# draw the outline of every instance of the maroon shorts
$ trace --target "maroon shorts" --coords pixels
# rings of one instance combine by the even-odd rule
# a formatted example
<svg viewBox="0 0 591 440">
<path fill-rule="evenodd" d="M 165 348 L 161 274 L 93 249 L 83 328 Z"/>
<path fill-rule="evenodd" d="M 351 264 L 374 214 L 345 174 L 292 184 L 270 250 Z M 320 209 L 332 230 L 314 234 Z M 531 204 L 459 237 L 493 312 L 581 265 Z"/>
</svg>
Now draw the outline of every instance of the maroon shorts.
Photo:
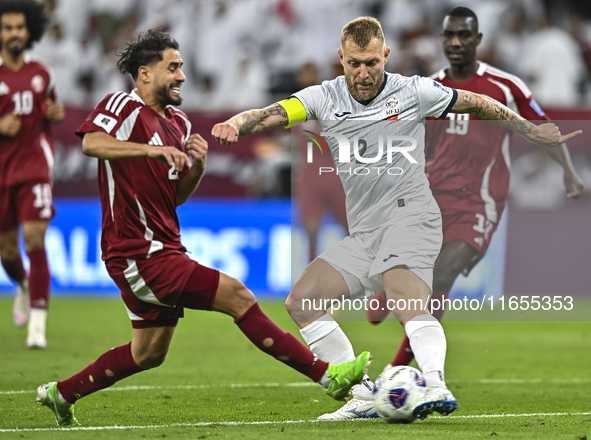
<svg viewBox="0 0 591 440">
<path fill-rule="evenodd" d="M 219 271 L 201 265 L 181 251 L 165 250 L 153 254 L 149 259 L 141 260 L 135 260 L 120 258 L 111 259 L 106 262 L 106 267 L 109 274 L 119 288 L 134 328 L 165 327 L 173 327 L 177 325 L 178 319 L 184 316 L 184 304 L 190 304 L 191 308 L 211 311 L 219 283 Z"/>
<path fill-rule="evenodd" d="M 49 222 L 55 216 L 55 209 L 53 205 L 52 194 L 52 187 L 50 182 L 46 180 L 40 181 L 32 181 L 8 187 L 0 187 L 0 232 L 4 232 L 16 228 L 20 224 L 27 221 L 36 221 L 40 220 Z"/>
<path fill-rule="evenodd" d="M 497 224 L 490 222 L 483 214 L 463 211 L 442 210 L 443 244 L 455 240 L 463 241 L 475 249 L 478 253 L 477 257 L 463 270 L 466 276 L 471 270 L 485 254 L 491 242 L 493 235 L 497 228 Z"/>
</svg>

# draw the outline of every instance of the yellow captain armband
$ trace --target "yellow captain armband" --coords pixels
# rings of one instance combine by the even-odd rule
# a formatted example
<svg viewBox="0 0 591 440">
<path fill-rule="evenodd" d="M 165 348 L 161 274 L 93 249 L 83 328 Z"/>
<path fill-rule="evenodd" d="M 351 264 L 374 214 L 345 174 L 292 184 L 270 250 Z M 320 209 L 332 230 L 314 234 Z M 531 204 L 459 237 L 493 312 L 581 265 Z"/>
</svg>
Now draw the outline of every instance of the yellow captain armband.
<svg viewBox="0 0 591 440">
<path fill-rule="evenodd" d="M 288 123 L 285 127 L 286 129 L 304 122 L 307 120 L 307 116 L 306 111 L 303 105 L 300 100 L 294 97 L 292 97 L 278 102 L 276 103 L 280 105 L 285 109 L 288 116 Z"/>
</svg>

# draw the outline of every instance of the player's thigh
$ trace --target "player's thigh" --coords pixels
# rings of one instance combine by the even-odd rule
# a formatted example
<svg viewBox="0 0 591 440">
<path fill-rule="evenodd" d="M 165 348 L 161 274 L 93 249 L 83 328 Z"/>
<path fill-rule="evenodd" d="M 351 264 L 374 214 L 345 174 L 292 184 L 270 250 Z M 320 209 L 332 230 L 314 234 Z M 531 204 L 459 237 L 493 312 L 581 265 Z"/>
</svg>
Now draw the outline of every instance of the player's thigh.
<svg viewBox="0 0 591 440">
<path fill-rule="evenodd" d="M 431 293 L 430 287 L 416 274 L 404 266 L 397 266 L 386 271 L 383 275 L 383 283 L 387 298 L 387 307 L 403 325 L 409 320 L 416 316 L 421 315 L 426 313 L 427 304 Z"/>
<path fill-rule="evenodd" d="M 147 369 L 157 367 L 163 363 L 168 352 L 172 338 L 174 333 L 175 327 L 151 327 L 147 328 L 134 328 L 131 349 L 133 360 L 142 368 Z"/>
<path fill-rule="evenodd" d="M 240 317 L 256 303 L 256 299 L 253 293 L 240 281 L 220 271 L 219 284 L 213 303 L 212 310 L 220 312 L 234 317 L 235 319 Z"/>
<path fill-rule="evenodd" d="M 314 321 L 323 316 L 334 301 L 339 302 L 350 297 L 350 288 L 342 273 L 322 258 L 316 258 L 304 271 L 299 279 L 294 285 L 286 302 L 286 307 L 292 318 L 295 321 L 302 327 Z"/>
</svg>

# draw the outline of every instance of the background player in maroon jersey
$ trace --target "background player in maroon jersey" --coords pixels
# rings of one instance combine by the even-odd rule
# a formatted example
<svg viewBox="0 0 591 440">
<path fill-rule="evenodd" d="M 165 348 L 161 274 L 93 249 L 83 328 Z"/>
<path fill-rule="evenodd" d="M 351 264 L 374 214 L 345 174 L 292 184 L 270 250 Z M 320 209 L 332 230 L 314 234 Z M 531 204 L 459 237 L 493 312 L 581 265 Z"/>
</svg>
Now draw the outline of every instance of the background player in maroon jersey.
<svg viewBox="0 0 591 440">
<path fill-rule="evenodd" d="M 432 192 L 441 210 L 443 223 L 443 246 L 434 266 L 433 297 L 440 300 L 447 297 L 455 280 L 460 273 L 467 275 L 484 255 L 501 218 L 509 186 L 509 133 L 501 127 L 478 121 L 478 117 L 470 115 L 450 114 L 443 122 L 433 121 L 427 128 L 426 149 L 426 168 Z M 473 11 L 464 7 L 457 7 L 450 10 L 444 18 L 442 37 L 443 50 L 451 66 L 435 74 L 432 78 L 451 88 L 461 89 L 489 96 L 517 111 L 528 120 L 550 120 L 536 103 L 524 81 L 515 76 L 477 60 L 476 50 L 483 36 L 478 30 L 478 20 Z M 582 193 L 583 183 L 574 170 L 565 144 L 558 148 L 546 148 L 547 153 L 563 167 L 567 198 L 576 198 Z M 406 336 L 391 365 L 407 365 L 413 360 L 413 354 Z M 368 310 L 369 320 L 374 323 L 380 322 L 388 312 L 384 306 L 385 312 Z M 442 309 L 433 311 L 433 315 L 440 319 L 444 313 Z M 381 293 L 375 296 L 385 305 L 385 295 Z"/>
<path fill-rule="evenodd" d="M 240 330 L 260 349 L 322 385 L 330 396 L 342 401 L 354 384 L 360 381 L 369 364 L 370 356 L 366 351 L 354 361 L 333 366 L 322 361 L 291 334 L 280 329 L 261 311 L 253 294 L 238 280 L 218 271 L 201 265 L 187 256 L 181 241 L 176 207 L 186 202 L 197 187 L 205 169 L 208 145 L 199 134 L 191 134 L 191 125 L 185 114 L 172 106 L 182 103 L 180 89 L 185 80 L 178 43 L 167 34 L 152 30 L 142 34 L 124 50 L 118 63 L 119 71 L 132 74 L 136 87 L 130 94 L 120 92 L 108 95 L 100 102 L 77 132 L 83 139 L 83 153 L 99 158 L 99 181 L 102 209 L 102 230 L 101 247 L 108 272 L 119 288 L 133 326 L 133 337 L 130 343 L 109 350 L 87 367 L 66 380 L 40 385 L 37 401 L 53 410 L 60 426 L 78 426 L 73 414 L 73 405 L 78 399 L 136 373 L 161 365 L 164 361 L 176 326 L 185 308 L 217 311 L 232 316 Z M 192 167 L 188 155 L 193 159 Z"/>
<path fill-rule="evenodd" d="M 16 325 L 24 325 L 29 321 L 27 341 L 29 347 L 46 348 L 45 327 L 49 297 L 50 276 L 45 247 L 45 235 L 49 222 L 54 214 L 51 179 L 53 160 L 49 124 L 60 122 L 65 116 L 63 106 L 55 100 L 53 73 L 50 67 L 43 63 L 31 60 L 24 52 L 42 38 L 47 22 L 42 5 L 31 0 L 2 0 L 0 4 L 0 236 L 0 252 L 2 264 L 8 276 L 19 284 L 13 315 Z M 25 249 L 30 260 L 30 272 L 28 280 L 19 251 L 19 225 L 22 225 Z M 29 320 L 29 289 L 31 311 Z"/>
</svg>

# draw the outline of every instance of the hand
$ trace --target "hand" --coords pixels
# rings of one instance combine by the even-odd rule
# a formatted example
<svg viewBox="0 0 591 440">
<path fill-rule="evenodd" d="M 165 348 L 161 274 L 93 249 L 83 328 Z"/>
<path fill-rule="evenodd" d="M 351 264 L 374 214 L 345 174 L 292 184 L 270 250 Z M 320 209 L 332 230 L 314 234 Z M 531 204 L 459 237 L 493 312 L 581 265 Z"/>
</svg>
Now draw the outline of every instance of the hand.
<svg viewBox="0 0 591 440">
<path fill-rule="evenodd" d="M 46 104 L 47 108 L 46 113 L 46 119 L 51 123 L 58 123 L 62 121 L 65 117 L 65 113 L 64 106 L 60 103 L 57 102 L 52 99 L 46 99 Z"/>
<path fill-rule="evenodd" d="M 559 128 L 554 124 L 550 123 L 546 123 L 535 127 L 525 136 L 529 141 L 545 147 L 557 147 L 571 139 L 583 133 L 581 129 L 566 135 L 561 135 Z"/>
<path fill-rule="evenodd" d="M 193 160 L 193 165 L 199 165 L 202 170 L 206 167 L 208 148 L 208 143 L 203 139 L 201 135 L 197 134 L 191 134 L 185 145 L 187 152 Z"/>
<path fill-rule="evenodd" d="M 161 162 L 166 163 L 170 166 L 174 166 L 177 172 L 181 172 L 186 167 L 190 169 L 191 167 L 189 158 L 186 154 L 175 147 L 165 146 L 150 146 L 148 153 L 148 157 L 157 160 Z"/>
<path fill-rule="evenodd" d="M 579 198 L 583 192 L 584 186 L 582 181 L 575 171 L 565 171 L 564 176 L 564 184 L 566 189 L 567 197 L 575 199 Z"/>
<path fill-rule="evenodd" d="M 0 119 L 0 134 L 5 136 L 12 137 L 16 136 L 20 130 L 22 124 L 20 116 L 13 113 L 10 113 L 1 118 Z"/>
<path fill-rule="evenodd" d="M 238 128 L 228 122 L 224 122 L 215 125 L 212 130 L 212 135 L 216 141 L 223 145 L 230 145 L 237 142 L 239 136 L 239 132 Z"/>
</svg>

